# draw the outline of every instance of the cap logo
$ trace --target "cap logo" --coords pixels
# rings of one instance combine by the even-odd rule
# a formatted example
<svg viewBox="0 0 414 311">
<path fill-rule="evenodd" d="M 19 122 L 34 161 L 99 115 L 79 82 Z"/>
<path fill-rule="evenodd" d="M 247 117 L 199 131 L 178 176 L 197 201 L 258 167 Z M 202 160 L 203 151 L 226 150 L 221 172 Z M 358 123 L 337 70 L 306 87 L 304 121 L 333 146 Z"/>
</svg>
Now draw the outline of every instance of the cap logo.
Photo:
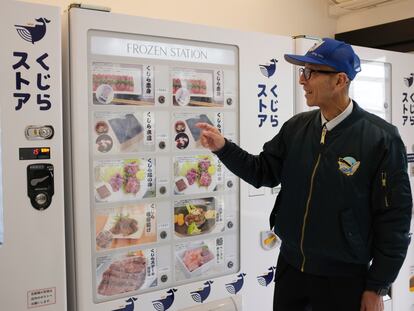
<svg viewBox="0 0 414 311">
<path fill-rule="evenodd" d="M 356 161 L 353 157 L 346 156 L 348 157 L 340 158 L 338 160 L 339 170 L 344 174 L 347 176 L 350 176 L 354 174 L 358 169 L 360 165 L 360 161 Z"/>
<path fill-rule="evenodd" d="M 308 51 L 308 53 L 311 52 L 315 51 L 315 50 L 321 46 L 321 45 L 325 43 L 326 42 L 322 40 L 318 42 L 313 45 Z"/>
</svg>

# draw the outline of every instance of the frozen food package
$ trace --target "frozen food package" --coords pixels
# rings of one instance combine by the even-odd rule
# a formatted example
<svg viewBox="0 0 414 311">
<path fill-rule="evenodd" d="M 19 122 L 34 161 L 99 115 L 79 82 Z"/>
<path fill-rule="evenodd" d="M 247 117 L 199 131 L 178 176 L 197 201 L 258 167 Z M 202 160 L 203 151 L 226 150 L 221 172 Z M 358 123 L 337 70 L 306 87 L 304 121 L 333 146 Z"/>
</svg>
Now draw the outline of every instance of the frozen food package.
<svg viewBox="0 0 414 311">
<path fill-rule="evenodd" d="M 171 82 L 173 98 L 173 105 L 176 106 L 212 107 L 224 107 L 223 84 L 223 71 L 220 69 L 215 70 L 209 69 L 173 68 L 171 71 Z"/>
<path fill-rule="evenodd" d="M 223 202 L 221 198 L 217 197 L 207 197 L 205 198 L 199 198 L 180 200 L 174 202 L 174 230 L 177 237 L 185 237 L 203 235 L 210 233 L 219 232 L 224 230 L 223 219 Z"/>
<path fill-rule="evenodd" d="M 123 112 L 97 111 L 94 113 L 93 130 L 93 139 L 95 142 L 95 154 L 112 154 L 127 153 L 145 151 L 155 151 L 155 113 L 150 111 L 138 112 Z"/>
<path fill-rule="evenodd" d="M 220 173 L 217 172 L 217 168 L 218 160 L 216 156 L 209 154 L 211 155 L 181 156 L 174 157 L 174 193 L 179 195 L 205 193 L 217 191 L 221 185 L 222 178 Z"/>
<path fill-rule="evenodd" d="M 197 127 L 196 126 L 197 123 L 206 123 L 212 125 L 214 125 L 213 124 L 207 116 L 206 114 L 202 114 L 198 116 L 200 117 L 195 117 L 187 119 L 186 118 L 186 122 L 193 137 L 195 141 L 198 141 L 200 138 L 201 130 Z"/>
<path fill-rule="evenodd" d="M 197 113 L 181 112 L 179 113 L 174 113 L 172 120 L 172 129 L 175 146 L 175 150 L 182 150 L 201 149 L 203 148 L 200 142 L 200 138 L 201 130 L 195 125 L 198 123 L 206 123 L 214 126 L 218 125 L 213 123 L 213 120 L 218 120 L 221 127 L 223 121 L 222 114 L 218 113 L 211 112 L 207 113 Z"/>
<path fill-rule="evenodd" d="M 103 62 L 92 62 L 92 81 L 93 103 L 96 105 L 137 105 L 139 106 L 154 105 L 154 70 L 153 66 L 147 65 L 137 65 Z"/>
<path fill-rule="evenodd" d="M 219 235 L 218 237 L 176 244 L 175 249 L 175 273 L 177 281 L 222 274 L 232 269 L 235 265 L 226 263 L 226 257 L 230 258 L 228 253 L 232 252 L 231 247 L 227 248 L 225 244 L 226 239 Z"/>
<path fill-rule="evenodd" d="M 151 158 L 134 158 L 136 159 L 114 160 L 99 160 L 94 162 L 94 189 L 96 202 L 118 202 L 155 197 L 155 179 L 154 175 L 155 165 L 155 159 Z"/>
<path fill-rule="evenodd" d="M 157 286 L 157 250 L 153 248 L 149 249 L 139 250 L 113 254 L 104 255 L 97 258 L 96 263 L 96 289 L 97 297 L 101 298 L 134 292 L 145 289 Z"/>
</svg>

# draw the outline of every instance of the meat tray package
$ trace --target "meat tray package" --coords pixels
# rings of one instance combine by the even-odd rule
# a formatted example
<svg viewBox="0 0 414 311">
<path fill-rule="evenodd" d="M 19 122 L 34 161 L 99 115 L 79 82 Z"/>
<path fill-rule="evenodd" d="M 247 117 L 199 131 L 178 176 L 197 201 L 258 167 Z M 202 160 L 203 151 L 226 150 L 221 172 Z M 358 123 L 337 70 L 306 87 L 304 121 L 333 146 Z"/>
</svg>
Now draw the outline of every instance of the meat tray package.
<svg viewBox="0 0 414 311">
<path fill-rule="evenodd" d="M 114 160 L 104 160 L 94 161 L 94 194 L 96 202 L 118 202 L 155 197 L 155 158 L 134 158 L 136 159 Z"/>
<path fill-rule="evenodd" d="M 138 203 L 136 204 L 128 204 L 115 208 L 100 209 L 96 211 L 95 217 L 96 235 L 95 241 L 97 251 L 114 249 L 139 245 L 156 242 L 157 238 L 156 203 Z"/>
<path fill-rule="evenodd" d="M 173 106 L 187 106 L 210 107 L 224 107 L 223 70 L 219 69 L 201 69 L 179 68 L 172 68 L 170 75 L 171 77 L 171 81 L 173 100 Z"/>
<path fill-rule="evenodd" d="M 175 275 L 176 281 L 180 281 L 190 279 L 212 277 L 226 273 L 237 271 L 238 267 L 236 247 L 237 243 L 233 236 L 227 236 L 220 236 L 198 241 L 192 241 L 175 245 Z M 230 244 L 234 242 L 234 246 Z"/>
<path fill-rule="evenodd" d="M 218 161 L 217 157 L 211 154 L 206 155 L 186 156 L 178 156 L 174 158 L 174 193 L 178 195 L 197 194 L 202 194 L 217 191 L 222 187 L 222 170 L 218 171 Z"/>
<path fill-rule="evenodd" d="M 155 100 L 154 89 L 154 67 L 150 65 L 121 64 L 105 62 L 92 62 L 92 81 L 93 103 L 96 105 L 138 105 L 142 106 L 149 105 L 154 105 Z"/>
<path fill-rule="evenodd" d="M 174 202 L 174 230 L 177 237 L 183 238 L 191 236 L 204 235 L 224 231 L 224 200 L 220 197 L 204 197 L 206 198 L 201 198 L 181 200 Z"/>
<path fill-rule="evenodd" d="M 172 121 L 172 136 L 174 141 L 174 145 L 173 150 L 180 151 L 178 150 L 187 151 L 193 149 L 202 149 L 200 141 L 201 130 L 195 125 L 198 123 L 206 123 L 214 126 L 222 130 L 223 124 L 223 113 L 221 112 L 214 113 L 213 111 L 208 113 L 174 113 Z"/>
<path fill-rule="evenodd" d="M 93 127 L 92 131 L 93 135 L 92 139 L 95 143 L 94 154 L 113 154 L 137 152 L 155 151 L 155 113 L 150 111 L 132 112 L 118 112 L 98 111 L 94 113 L 94 118 L 92 123 Z"/>
<path fill-rule="evenodd" d="M 96 260 L 96 296 L 98 300 L 108 299 L 110 297 L 124 295 L 133 295 L 146 289 L 156 287 L 158 283 L 157 254 L 157 250 L 153 248 L 150 249 L 138 250 L 100 256 Z"/>
</svg>

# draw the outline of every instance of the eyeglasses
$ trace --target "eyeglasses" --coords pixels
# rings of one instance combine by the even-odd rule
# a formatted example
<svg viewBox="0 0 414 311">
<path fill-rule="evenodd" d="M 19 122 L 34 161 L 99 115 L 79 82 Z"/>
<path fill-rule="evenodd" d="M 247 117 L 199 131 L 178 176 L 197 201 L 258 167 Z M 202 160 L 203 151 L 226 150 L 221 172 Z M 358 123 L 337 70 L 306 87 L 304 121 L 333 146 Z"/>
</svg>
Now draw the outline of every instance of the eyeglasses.
<svg viewBox="0 0 414 311">
<path fill-rule="evenodd" d="M 336 71 L 316 70 L 305 67 L 303 68 L 304 67 L 300 68 L 299 69 L 299 74 L 300 76 L 303 75 L 305 80 L 309 80 L 310 79 L 313 72 L 319 73 L 332 74 L 340 73 Z"/>
</svg>

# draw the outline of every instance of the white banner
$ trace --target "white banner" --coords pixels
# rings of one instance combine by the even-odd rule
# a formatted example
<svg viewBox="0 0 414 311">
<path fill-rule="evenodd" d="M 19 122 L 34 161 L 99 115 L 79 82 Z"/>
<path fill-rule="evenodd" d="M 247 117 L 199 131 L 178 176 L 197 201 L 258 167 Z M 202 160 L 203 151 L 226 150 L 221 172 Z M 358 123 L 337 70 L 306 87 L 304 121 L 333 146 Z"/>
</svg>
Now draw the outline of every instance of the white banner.
<svg viewBox="0 0 414 311">
<path fill-rule="evenodd" d="M 91 39 L 91 53 L 99 55 L 122 56 L 127 57 L 146 58 L 190 62 L 216 64 L 235 65 L 235 55 L 234 51 L 223 49 L 195 46 L 146 41 L 115 38 L 106 37 L 92 36 Z"/>
</svg>

